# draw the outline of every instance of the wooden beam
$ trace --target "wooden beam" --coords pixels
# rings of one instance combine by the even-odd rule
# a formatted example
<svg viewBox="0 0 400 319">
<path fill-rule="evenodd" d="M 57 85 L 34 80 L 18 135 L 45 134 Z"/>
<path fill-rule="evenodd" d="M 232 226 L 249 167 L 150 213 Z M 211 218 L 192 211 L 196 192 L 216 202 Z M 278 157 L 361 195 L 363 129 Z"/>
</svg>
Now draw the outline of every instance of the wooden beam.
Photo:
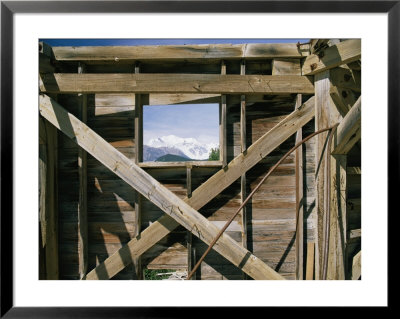
<svg viewBox="0 0 400 319">
<path fill-rule="evenodd" d="M 57 130 L 49 123 L 40 117 L 39 121 L 40 131 L 44 132 L 41 137 L 45 139 L 44 143 L 39 144 L 39 219 L 40 223 L 42 251 L 46 255 L 44 256 L 45 264 L 45 279 L 51 280 L 55 280 L 59 279 L 58 239 L 58 226 L 57 181 Z"/>
<path fill-rule="evenodd" d="M 199 74 L 129 74 L 125 73 L 115 74 L 80 74 L 59 73 L 55 74 L 40 74 L 40 91 L 44 93 L 147 93 L 202 93 L 209 94 L 213 93 L 224 94 L 254 94 L 258 93 L 269 94 L 284 94 L 299 93 L 310 94 L 314 93 L 314 87 L 312 82 L 308 77 L 300 76 L 244 75 L 246 76 L 237 75 Z"/>
<path fill-rule="evenodd" d="M 247 132 L 246 127 L 247 123 L 246 116 L 246 96 L 241 94 L 240 109 L 240 131 L 241 153 L 245 153 L 247 150 Z M 242 246 L 247 249 L 247 204 L 242 209 L 240 213 L 241 217 L 242 229 L 241 233 L 242 237 Z M 241 197 L 241 205 L 247 197 L 247 184 L 246 171 L 241 175 L 240 186 L 241 184 L 241 189 L 240 193 Z M 246 65 L 243 59 L 240 66 L 240 73 L 243 77 L 246 72 Z M 243 273 L 243 279 L 248 279 L 245 273 Z"/>
<path fill-rule="evenodd" d="M 131 186 L 141 193 L 141 194 L 187 229 L 191 231 L 208 245 L 215 238 L 220 230 L 199 213 L 140 168 L 75 117 L 62 108 L 57 102 L 46 96 L 40 96 L 40 113 L 44 117 L 57 128 L 83 148 L 99 161 Z M 223 234 L 215 246 L 214 249 L 227 259 L 247 273 L 250 276 L 255 279 L 272 279 L 279 280 L 284 278 L 260 260 L 238 244 L 230 236 Z"/>
<path fill-rule="evenodd" d="M 343 177 L 342 159 L 330 156 L 330 167 L 327 166 L 326 155 L 326 149 L 327 134 L 318 134 L 316 146 L 316 168 L 317 166 L 316 187 L 317 192 L 316 201 L 317 216 L 316 239 L 316 254 L 315 273 L 316 279 L 323 279 L 323 269 L 328 279 L 344 279 L 344 260 L 343 255 L 345 235 L 343 229 L 345 221 L 340 217 L 345 215 L 345 205 L 343 209 L 340 179 Z M 340 122 L 341 117 L 337 108 L 330 95 L 331 84 L 329 78 L 329 71 L 325 71 L 315 75 L 316 123 L 316 130 L 328 127 Z M 329 236 L 328 249 L 328 255 L 325 250 L 328 236 Z M 328 178 L 328 171 L 330 171 L 331 179 Z M 329 227 L 326 225 L 329 217 Z M 327 268 L 325 263 L 327 259 Z"/>
<path fill-rule="evenodd" d="M 203 167 L 216 168 L 220 168 L 222 165 L 220 161 L 189 161 L 185 162 L 144 162 L 137 164 L 142 168 L 173 168 L 180 167 L 184 168 L 189 166 L 194 167 Z"/>
<path fill-rule="evenodd" d="M 150 97 L 149 105 L 164 105 L 187 104 L 201 104 L 216 103 L 220 103 L 222 97 L 218 94 L 182 94 L 178 93 L 172 94 L 162 94 L 152 93 Z"/>
<path fill-rule="evenodd" d="M 134 123 L 135 145 L 135 163 L 137 164 L 143 161 L 143 103 L 145 99 L 148 100 L 148 96 L 135 93 L 135 112 Z M 141 231 L 142 213 L 142 206 L 143 200 L 141 194 L 135 190 L 135 201 L 134 205 L 135 209 L 135 237 L 139 235 Z M 143 280 L 142 265 L 141 256 L 136 256 L 133 260 L 135 275 L 137 280 Z M 138 63 L 136 63 L 134 69 L 136 74 L 140 74 L 140 67 Z"/>
<path fill-rule="evenodd" d="M 318 54 L 312 54 L 306 58 L 302 68 L 302 75 L 311 75 L 334 68 L 341 65 L 353 62 L 361 58 L 361 39 L 351 39 L 339 43 L 319 52 Z"/>
<path fill-rule="evenodd" d="M 272 60 L 272 75 L 301 75 L 301 71 L 300 60 L 298 59 L 285 59 L 277 58 Z"/>
<path fill-rule="evenodd" d="M 131 46 L 105 46 L 65 47 L 53 47 L 55 58 L 59 61 L 112 61 L 120 63 L 125 61 L 131 63 L 137 60 L 143 61 L 158 60 L 179 61 L 186 60 L 190 61 L 194 60 L 237 59 L 245 58 L 250 59 L 268 59 L 276 57 L 297 58 L 301 58 L 307 55 L 309 51 L 304 48 L 300 51 L 297 47 L 295 43 L 289 44 L 250 44 L 228 44 L 184 45 Z"/>
<path fill-rule="evenodd" d="M 288 138 L 296 132 L 298 128 L 303 126 L 314 117 L 314 97 L 312 97 L 298 109 L 289 115 L 250 146 L 246 154 L 240 154 L 225 167 L 212 176 L 192 193 L 192 197 L 184 199 L 189 205 L 195 209 L 199 209 L 205 205 L 238 179 L 243 173 L 249 170 Z M 124 268 L 132 256 L 140 255 L 168 234 L 179 225 L 176 221 L 167 215 L 164 215 L 153 223 L 140 234 L 140 236 L 133 239 L 107 259 L 100 265 L 89 273 L 87 279 L 107 279 L 112 277 Z"/>
<path fill-rule="evenodd" d="M 358 280 L 361 276 L 361 250 L 354 256 L 353 260 L 352 269 L 352 280 Z"/>
<path fill-rule="evenodd" d="M 334 86 L 331 86 L 330 92 L 332 99 L 343 117 L 347 114 L 356 101 L 356 96 L 352 90 L 345 88 L 338 87 Z"/>
<path fill-rule="evenodd" d="M 313 280 L 314 276 L 314 249 L 315 245 L 313 242 L 309 242 L 308 244 L 307 242 L 307 252 L 306 271 L 306 280 Z"/>
<path fill-rule="evenodd" d="M 221 95 L 219 110 L 220 108 L 220 121 L 219 125 L 220 131 L 219 133 L 220 137 L 220 160 L 222 163 L 222 167 L 225 167 L 227 164 L 227 99 L 226 95 Z M 221 61 L 221 75 L 226 75 L 226 66 L 225 61 Z"/>
<path fill-rule="evenodd" d="M 79 271 L 79 276 L 81 280 L 86 275 L 88 268 L 88 237 L 87 204 L 87 154 L 85 150 L 79 147 L 78 154 L 78 164 L 79 186 L 78 216 L 78 249 Z M 81 104 L 79 108 L 79 117 L 82 122 L 86 124 L 87 122 L 87 94 L 80 94 Z M 81 74 L 85 72 L 85 65 L 79 62 L 78 73 Z"/>
<path fill-rule="evenodd" d="M 355 104 L 344 118 L 339 125 L 337 129 L 336 138 L 334 141 L 334 148 L 331 154 L 346 154 L 350 151 L 354 144 L 360 140 L 361 136 L 361 95 Z"/>
<path fill-rule="evenodd" d="M 303 192 L 304 184 L 303 178 L 304 174 L 303 157 L 303 148 L 302 146 L 296 149 L 295 158 L 296 191 L 296 280 L 303 280 L 304 276 L 304 256 L 303 258 L 304 232 L 303 230 L 304 226 L 304 196 Z M 296 143 L 299 143 L 303 139 L 302 128 L 299 128 L 296 134 Z M 296 100 L 295 109 L 299 108 L 302 104 L 302 95 L 298 93 Z"/>
<path fill-rule="evenodd" d="M 187 260 L 188 266 L 187 268 L 188 274 L 191 272 L 196 262 L 196 256 L 195 247 L 193 244 L 193 235 L 191 231 L 187 231 Z M 188 166 L 186 170 L 186 180 L 187 198 L 190 198 L 192 195 L 192 167 Z M 196 280 L 196 273 L 192 275 L 191 280 Z"/>
</svg>

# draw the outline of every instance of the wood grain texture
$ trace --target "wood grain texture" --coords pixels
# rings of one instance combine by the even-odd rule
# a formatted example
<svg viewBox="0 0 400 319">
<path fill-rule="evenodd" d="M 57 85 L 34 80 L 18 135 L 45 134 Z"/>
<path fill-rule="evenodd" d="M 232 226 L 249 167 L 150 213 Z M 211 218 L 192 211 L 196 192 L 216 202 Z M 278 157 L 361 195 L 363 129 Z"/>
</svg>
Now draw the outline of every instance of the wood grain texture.
<svg viewBox="0 0 400 319">
<path fill-rule="evenodd" d="M 339 125 L 337 129 L 336 139 L 334 141 L 334 148 L 332 152 L 334 154 L 347 154 L 355 144 L 355 143 L 359 141 L 361 137 L 361 95 L 348 113 L 343 119 Z"/>
<path fill-rule="evenodd" d="M 310 98 L 303 106 L 284 119 L 273 129 L 268 132 L 251 146 L 248 150 L 246 154 L 241 154 L 228 164 L 228 169 L 221 169 L 193 192 L 191 199 L 184 199 L 189 205 L 195 209 L 199 209 L 210 201 L 221 192 L 237 180 L 244 172 L 248 170 L 260 161 L 279 145 L 284 142 L 286 138 L 295 133 L 297 129 L 312 119 L 314 115 L 314 98 Z M 140 236 L 132 240 L 125 246 L 116 253 L 108 258 L 97 268 L 92 271 L 90 275 L 92 279 L 101 278 L 108 278 L 113 276 L 125 267 L 124 262 L 127 262 L 126 258 L 122 261 L 120 256 L 135 256 L 140 255 L 177 227 L 178 223 L 167 215 L 164 215 L 153 223 L 140 234 Z"/>
<path fill-rule="evenodd" d="M 321 52 L 323 52 L 323 56 L 314 54 L 311 55 L 306 58 L 302 68 L 302 75 L 311 75 L 334 68 L 341 65 L 346 64 L 359 60 L 361 57 L 361 39 L 351 39 L 339 43 L 335 45 L 331 46 Z"/>
<path fill-rule="evenodd" d="M 133 62 L 137 60 L 145 61 L 154 60 L 167 60 L 179 61 L 186 60 L 190 61 L 199 59 L 203 60 L 218 59 L 238 59 L 242 58 L 251 59 L 266 59 L 276 57 L 301 58 L 307 55 L 308 51 L 304 48 L 300 51 L 295 44 L 216 44 L 210 45 L 190 45 L 178 46 L 174 45 L 152 46 L 107 46 L 98 47 L 94 46 L 78 47 L 53 47 L 55 59 L 59 61 L 96 61 Z"/>
<path fill-rule="evenodd" d="M 220 94 L 254 94 L 258 93 L 269 94 L 314 93 L 314 87 L 312 82 L 308 77 L 300 76 L 239 75 L 195 74 L 80 74 L 57 73 L 55 74 L 41 74 L 39 80 L 39 87 L 41 92 L 46 93 L 125 93 L 129 92 L 138 93 L 202 93 L 209 94 L 213 93 Z"/>
<path fill-rule="evenodd" d="M 272 60 L 272 75 L 301 75 L 301 71 L 300 60 L 298 59 L 288 59 L 276 58 Z"/>
<path fill-rule="evenodd" d="M 72 115 L 64 110 L 58 103 L 46 96 L 40 96 L 40 114 L 69 137 L 73 139 L 82 147 L 99 160 L 107 167 L 133 187 L 139 191 L 143 196 L 150 200 L 166 213 L 172 217 L 187 229 L 191 231 L 202 240 L 207 243 L 211 242 L 218 232 L 218 228 L 212 224 L 205 218 L 186 203 L 177 197 L 149 175 L 107 143 L 99 136 L 78 120 Z M 274 271 L 255 256 L 239 245 L 227 235 L 223 234 L 216 245 L 213 248 L 237 266 L 238 266 L 250 276 L 255 279 L 284 279 L 279 274 Z M 90 280 L 90 272 L 86 278 Z"/>
<path fill-rule="evenodd" d="M 304 196 L 303 192 L 304 184 L 303 178 L 304 176 L 303 149 L 303 145 L 302 147 L 297 148 L 295 153 L 296 177 L 296 222 L 297 220 L 296 227 L 296 278 L 299 280 L 303 280 L 304 274 L 304 259 L 303 255 L 304 235 Z M 295 110 L 302 105 L 302 95 L 298 94 L 296 98 Z M 296 143 L 299 143 L 303 138 L 303 133 L 301 127 L 296 134 Z"/>
<path fill-rule="evenodd" d="M 45 139 L 45 143 L 39 145 L 39 217 L 41 234 L 39 234 L 41 238 L 42 251 L 45 255 L 44 261 L 45 265 L 45 279 L 51 280 L 55 280 L 59 279 L 58 239 L 59 232 L 58 227 L 57 178 L 57 130 L 49 123 L 40 117 L 39 126 L 42 126 L 41 131 L 45 133 L 41 136 Z"/>
</svg>

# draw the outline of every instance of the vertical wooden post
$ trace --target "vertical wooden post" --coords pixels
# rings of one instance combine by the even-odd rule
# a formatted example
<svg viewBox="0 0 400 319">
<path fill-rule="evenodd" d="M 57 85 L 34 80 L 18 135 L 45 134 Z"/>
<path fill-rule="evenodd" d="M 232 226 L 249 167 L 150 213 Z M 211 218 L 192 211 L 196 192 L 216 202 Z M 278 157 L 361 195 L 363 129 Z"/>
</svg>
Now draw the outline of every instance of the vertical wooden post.
<svg viewBox="0 0 400 319">
<path fill-rule="evenodd" d="M 313 242 L 309 242 L 308 244 L 307 242 L 307 253 L 306 272 L 306 280 L 313 280 L 314 268 L 314 248 L 315 244 Z"/>
<path fill-rule="evenodd" d="M 246 133 L 246 99 L 245 95 L 241 95 L 240 100 L 240 126 L 241 148 L 241 152 L 245 152 L 247 148 L 247 144 L 246 142 L 247 138 Z M 242 246 L 247 248 L 247 208 L 248 207 L 244 206 L 241 212 L 242 232 Z M 247 187 L 246 172 L 241 177 L 241 203 L 243 203 L 247 196 Z M 242 59 L 240 67 L 240 75 L 245 75 L 245 61 Z M 243 272 L 243 278 L 248 280 L 248 276 Z"/>
<path fill-rule="evenodd" d="M 343 246 L 344 242 L 343 226 L 342 222 L 345 222 L 341 216 L 345 216 L 345 205 L 340 194 L 342 186 L 336 185 L 345 179 L 342 174 L 347 172 L 343 166 L 343 159 L 337 160 L 337 157 L 331 156 L 331 166 L 326 168 L 325 151 L 327 138 L 328 134 L 318 134 L 316 146 L 316 185 L 317 191 L 316 198 L 317 220 L 317 227 L 315 273 L 316 279 L 322 279 L 324 252 L 323 250 L 326 238 L 328 234 L 322 232 L 326 230 L 324 226 L 328 214 L 330 214 L 329 233 L 329 246 L 327 274 L 327 279 L 344 279 L 344 267 Z M 330 71 L 324 71 L 315 75 L 315 129 L 317 130 L 331 126 L 341 120 L 340 114 L 330 95 L 332 85 L 329 79 Z M 330 212 L 325 211 L 328 205 L 328 194 L 324 193 L 330 183 Z M 330 170 L 331 174 L 330 180 L 327 179 L 327 170 Z"/>
<path fill-rule="evenodd" d="M 39 218 L 40 222 L 42 251 L 45 253 L 44 259 L 45 269 L 45 278 L 49 280 L 55 280 L 59 279 L 58 239 L 58 222 L 57 187 L 57 130 L 53 125 L 41 118 L 39 120 L 39 131 L 42 132 L 41 137 L 41 141 L 39 147 L 39 174 L 40 178 L 39 193 Z M 42 273 L 42 278 L 44 277 Z"/>
<path fill-rule="evenodd" d="M 78 154 L 78 163 L 79 185 L 78 219 L 78 242 L 79 276 L 81 280 L 87 273 L 88 267 L 88 232 L 87 209 L 87 155 L 86 151 L 79 147 Z M 81 100 L 79 112 L 79 118 L 83 123 L 87 123 L 87 94 L 79 94 Z M 81 74 L 85 72 L 86 66 L 80 62 L 78 68 L 78 73 Z"/>
<path fill-rule="evenodd" d="M 135 114 L 134 123 L 135 145 L 135 164 L 143 161 L 143 104 L 149 104 L 149 95 L 135 94 Z M 139 235 L 141 231 L 141 215 L 142 203 L 143 199 L 141 194 L 135 191 L 135 237 Z M 141 256 L 133 259 L 133 264 L 135 268 L 136 279 L 141 280 L 143 279 Z M 135 63 L 135 74 L 140 73 L 140 68 L 139 63 Z"/>
<path fill-rule="evenodd" d="M 301 146 L 296 149 L 295 158 L 296 192 L 296 276 L 297 280 L 304 280 L 304 256 L 303 258 L 304 232 L 303 230 L 304 226 L 304 212 L 303 210 L 304 206 L 303 187 L 304 183 L 303 178 L 303 147 Z M 298 93 L 296 100 L 295 109 L 299 108 L 302 104 L 302 95 Z M 302 127 L 296 132 L 296 144 L 302 140 Z"/>
<path fill-rule="evenodd" d="M 220 112 L 220 160 L 222 163 L 222 167 L 225 167 L 227 164 L 227 131 L 226 127 L 227 117 L 226 111 L 227 113 L 227 102 L 226 95 L 221 95 Z M 226 73 L 226 65 L 224 61 L 222 61 L 221 64 L 221 75 L 225 75 Z"/>
<path fill-rule="evenodd" d="M 191 232 L 187 230 L 187 250 L 188 262 L 187 260 L 188 266 L 188 275 L 192 270 L 193 268 L 196 263 L 196 252 L 195 247 L 193 244 L 193 236 Z M 190 164 L 186 169 L 186 182 L 187 196 L 189 199 L 192 195 L 192 167 Z M 191 280 L 196 280 L 196 273 L 194 273 L 191 278 Z"/>
</svg>

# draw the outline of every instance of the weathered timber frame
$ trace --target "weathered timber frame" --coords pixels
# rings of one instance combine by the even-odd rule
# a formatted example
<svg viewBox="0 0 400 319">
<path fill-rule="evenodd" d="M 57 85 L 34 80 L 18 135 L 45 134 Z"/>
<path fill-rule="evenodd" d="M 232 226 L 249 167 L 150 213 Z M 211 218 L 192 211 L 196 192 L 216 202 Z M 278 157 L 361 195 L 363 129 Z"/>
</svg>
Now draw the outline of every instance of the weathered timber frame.
<svg viewBox="0 0 400 319">
<path fill-rule="evenodd" d="M 142 255 L 178 227 L 186 228 L 187 266 L 189 272 L 196 259 L 194 236 L 206 244 L 210 243 L 218 232 L 218 226 L 203 216 L 200 210 L 239 180 L 241 203 L 251 187 L 249 175 L 293 135 L 299 142 L 305 135 L 306 125 L 315 118 L 315 131 L 339 123 L 334 136 L 332 150 L 326 151 L 327 134 L 319 135 L 315 143 L 298 149 L 295 156 L 295 220 L 294 225 L 295 279 L 358 279 L 360 270 L 359 241 L 350 238 L 349 218 L 347 193 L 349 172 L 360 171 L 360 164 L 347 165 L 347 153 L 351 162 L 358 162 L 361 133 L 361 40 L 313 40 L 307 45 L 281 44 L 213 45 L 171 47 L 167 46 L 147 47 L 50 47 L 41 42 L 39 76 L 41 127 L 55 127 L 79 146 L 79 247 L 79 279 L 110 279 L 130 264 L 134 265 L 135 279 L 142 279 Z M 220 103 L 220 162 L 143 163 L 143 105 L 172 104 Z M 110 170 L 133 188 L 135 213 L 133 237 L 92 269 L 88 269 L 87 165 L 86 152 Z M 87 125 L 88 99 L 91 94 L 134 94 L 134 158 L 128 158 Z M 248 242 L 251 231 L 247 227 L 261 227 L 251 217 L 252 205 L 243 207 L 239 224 L 241 237 L 239 242 L 225 232 L 213 249 L 242 271 L 243 279 L 286 279 L 279 272 L 282 264 L 270 267 L 268 257 L 258 258 Z M 255 139 L 247 128 L 252 105 L 275 100 L 291 103 L 292 110 L 265 132 Z M 178 197 L 145 170 L 164 169 L 185 169 L 186 197 Z M 227 128 L 234 105 L 239 105 L 239 118 L 240 151 L 235 153 L 228 150 Z M 50 95 L 81 95 L 80 116 L 76 116 Z M 142 229 L 145 199 L 165 213 L 146 228 Z M 58 279 L 58 258 L 49 266 L 53 252 L 44 244 L 47 265 L 42 278 Z M 195 187 L 193 171 L 198 168 L 215 169 L 214 174 Z M 179 61 L 189 63 L 189 73 L 170 73 L 168 65 Z M 41 190 L 48 188 L 49 167 L 42 166 L 41 172 L 45 178 Z M 311 193 L 308 186 L 310 173 L 315 177 L 315 194 Z M 310 154 L 315 156 L 315 170 L 311 173 L 308 168 Z M 48 224 L 41 219 L 42 234 L 52 234 Z M 166 63 L 165 73 L 153 72 L 162 61 Z M 308 224 L 315 230 L 314 240 L 307 238 Z M 79 72 L 69 73 L 68 68 L 76 63 L 80 65 Z M 52 147 L 44 134 L 40 144 Z M 49 203 L 44 202 L 41 216 L 48 212 Z M 308 198 L 315 196 L 316 213 Z M 48 239 L 42 235 L 42 242 L 51 244 L 52 236 Z M 323 267 L 327 268 L 327 278 L 322 278 Z M 115 66 L 118 72 L 110 72 L 109 65 Z M 326 156 L 330 156 L 330 168 L 326 164 Z M 54 212 L 50 220 L 57 218 Z M 203 67 L 208 72 L 200 73 Z"/>
</svg>

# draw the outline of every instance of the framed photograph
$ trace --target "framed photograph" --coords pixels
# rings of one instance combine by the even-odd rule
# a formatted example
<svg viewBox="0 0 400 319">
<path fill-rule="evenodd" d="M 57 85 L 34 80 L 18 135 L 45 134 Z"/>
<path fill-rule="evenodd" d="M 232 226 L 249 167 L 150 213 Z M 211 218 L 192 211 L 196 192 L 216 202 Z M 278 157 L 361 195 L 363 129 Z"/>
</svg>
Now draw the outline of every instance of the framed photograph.
<svg viewBox="0 0 400 319">
<path fill-rule="evenodd" d="M 399 57 L 400 1 L 1 1 L 1 317 L 11 318 L 172 317 L 187 316 L 192 308 L 263 307 L 362 306 L 389 307 L 388 230 L 390 212 L 398 209 L 395 200 L 399 174 Z M 313 144 L 300 141 L 310 133 L 318 134 Z M 274 172 L 271 183 L 261 186 L 270 173 Z M 282 157 L 281 169 L 273 166 Z"/>
</svg>

